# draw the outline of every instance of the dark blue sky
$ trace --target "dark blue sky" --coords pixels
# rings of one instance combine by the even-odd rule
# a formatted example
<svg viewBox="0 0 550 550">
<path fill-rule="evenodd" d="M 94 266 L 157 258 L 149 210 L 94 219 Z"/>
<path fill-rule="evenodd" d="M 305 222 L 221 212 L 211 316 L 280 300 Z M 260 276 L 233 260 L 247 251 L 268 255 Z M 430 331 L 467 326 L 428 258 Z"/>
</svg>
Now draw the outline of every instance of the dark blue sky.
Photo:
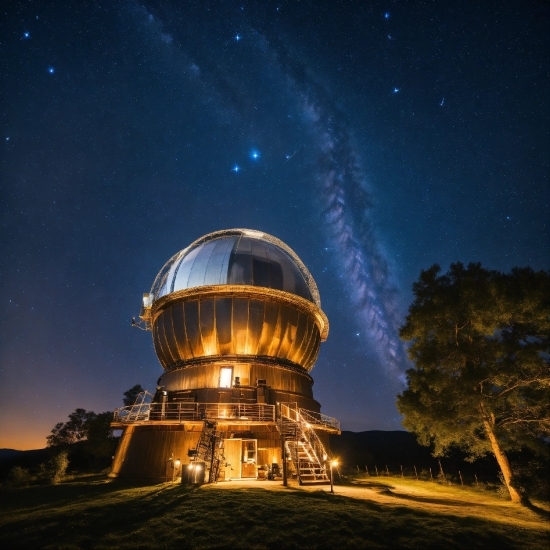
<svg viewBox="0 0 550 550">
<path fill-rule="evenodd" d="M 0 17 L 1 139 L 1 258 L 0 447 L 30 448 L 43 446 L 50 429 L 78 406 L 99 412 L 121 406 L 122 393 L 137 382 L 152 390 L 161 371 L 149 335 L 129 326 L 158 270 L 169 257 L 206 232 L 233 227 L 259 229 L 279 237 L 296 251 L 315 277 L 331 330 L 312 375 L 323 412 L 341 419 L 344 430 L 399 429 L 395 400 L 407 362 L 396 334 L 412 298 L 410 287 L 424 267 L 480 260 L 486 267 L 507 271 L 515 265 L 549 268 L 549 7 L 545 2 L 318 2 L 312 1 L 250 2 L 141 2 L 116 0 L 108 2 L 10 2 Z"/>
</svg>

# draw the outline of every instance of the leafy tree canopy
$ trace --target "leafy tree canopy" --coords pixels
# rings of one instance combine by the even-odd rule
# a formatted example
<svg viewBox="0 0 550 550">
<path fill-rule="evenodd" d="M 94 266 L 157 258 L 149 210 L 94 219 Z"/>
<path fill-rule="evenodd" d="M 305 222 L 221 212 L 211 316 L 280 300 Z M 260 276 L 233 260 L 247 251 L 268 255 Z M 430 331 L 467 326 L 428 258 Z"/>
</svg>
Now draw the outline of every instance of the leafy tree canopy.
<svg viewBox="0 0 550 550">
<path fill-rule="evenodd" d="M 145 391 L 140 384 L 137 384 L 124 393 L 124 397 L 123 402 L 125 406 L 132 406 L 135 402 L 137 397 L 140 393 Z"/>
<path fill-rule="evenodd" d="M 48 446 L 69 445 L 86 439 L 90 428 L 90 424 L 96 419 L 97 415 L 95 412 L 86 410 L 78 407 L 73 413 L 69 414 L 69 419 L 66 423 L 61 422 L 56 424 L 47 438 L 47 442 Z"/>
<path fill-rule="evenodd" d="M 517 487 L 505 452 L 527 446 L 534 447 L 541 443 L 541 438 L 550 436 L 549 400 L 550 396 L 550 271 L 535 272 L 529 268 L 515 268 L 508 274 L 488 270 L 477 264 L 455 263 L 445 275 L 437 264 L 422 273 L 413 287 L 415 298 L 399 336 L 410 343 L 409 356 L 415 367 L 407 371 L 408 387 L 397 399 L 397 406 L 404 418 L 403 425 L 416 434 L 423 445 L 433 443 L 435 456 L 442 456 L 450 446 L 458 446 L 470 452 L 473 457 L 492 452 L 496 457 L 513 501 L 526 500 Z"/>
</svg>

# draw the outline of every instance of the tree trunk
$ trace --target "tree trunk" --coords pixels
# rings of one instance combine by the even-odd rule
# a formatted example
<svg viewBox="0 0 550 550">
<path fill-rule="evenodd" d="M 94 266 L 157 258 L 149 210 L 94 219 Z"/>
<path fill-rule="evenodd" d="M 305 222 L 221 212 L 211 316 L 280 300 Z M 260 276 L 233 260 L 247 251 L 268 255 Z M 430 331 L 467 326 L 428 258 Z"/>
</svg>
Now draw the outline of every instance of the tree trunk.
<svg viewBox="0 0 550 550">
<path fill-rule="evenodd" d="M 529 502 L 527 498 L 518 491 L 515 487 L 515 481 L 509 461 L 505 453 L 500 447 L 499 443 L 494 433 L 492 422 L 484 419 L 483 422 L 486 432 L 491 443 L 492 450 L 503 475 L 505 483 L 510 495 L 512 501 L 516 503 L 526 504 Z"/>
</svg>

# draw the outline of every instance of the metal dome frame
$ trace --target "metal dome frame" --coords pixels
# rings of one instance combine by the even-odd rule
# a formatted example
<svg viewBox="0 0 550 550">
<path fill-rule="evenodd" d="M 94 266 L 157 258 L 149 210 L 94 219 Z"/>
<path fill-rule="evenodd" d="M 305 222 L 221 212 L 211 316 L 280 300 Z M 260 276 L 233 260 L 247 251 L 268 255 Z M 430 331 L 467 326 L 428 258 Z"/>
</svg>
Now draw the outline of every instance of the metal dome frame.
<svg viewBox="0 0 550 550">
<path fill-rule="evenodd" d="M 167 276 L 173 263 L 179 260 L 196 247 L 206 242 L 228 236 L 234 236 L 241 235 L 264 240 L 279 247 L 290 256 L 295 263 L 303 277 L 310 291 L 315 304 L 320 308 L 321 304 L 320 295 L 317 286 L 313 277 L 307 268 L 295 252 L 281 240 L 265 232 L 243 228 L 233 228 L 235 229 L 219 230 L 205 235 L 196 240 L 182 250 L 173 255 L 164 265 L 156 276 L 150 291 L 153 296 L 153 301 L 157 301 L 159 291 L 164 285 Z"/>
</svg>

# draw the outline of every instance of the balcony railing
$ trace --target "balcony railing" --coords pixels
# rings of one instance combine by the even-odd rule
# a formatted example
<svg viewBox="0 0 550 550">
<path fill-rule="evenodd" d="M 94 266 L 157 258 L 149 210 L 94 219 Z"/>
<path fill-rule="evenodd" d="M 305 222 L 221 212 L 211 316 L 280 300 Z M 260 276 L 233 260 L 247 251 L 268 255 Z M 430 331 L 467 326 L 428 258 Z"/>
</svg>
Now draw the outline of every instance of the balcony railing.
<svg viewBox="0 0 550 550">
<path fill-rule="evenodd" d="M 209 420 L 216 420 L 220 421 L 227 420 L 265 422 L 275 422 L 275 406 L 266 404 L 232 403 L 187 403 L 154 403 L 138 404 L 117 409 L 114 413 L 114 422 L 121 423 L 130 423 L 148 421 L 175 421 L 179 422 Z"/>
<path fill-rule="evenodd" d="M 113 422 L 120 423 L 130 423 L 152 421 L 160 421 L 183 422 L 209 420 L 222 421 L 226 420 L 264 422 L 274 422 L 279 413 L 275 405 L 252 403 L 209 403 L 182 402 L 178 403 L 142 403 L 115 409 Z M 340 432 L 340 422 L 336 419 L 323 414 L 298 408 L 294 404 L 280 403 L 280 411 L 284 417 L 295 422 L 304 422 L 308 427 Z"/>
</svg>

